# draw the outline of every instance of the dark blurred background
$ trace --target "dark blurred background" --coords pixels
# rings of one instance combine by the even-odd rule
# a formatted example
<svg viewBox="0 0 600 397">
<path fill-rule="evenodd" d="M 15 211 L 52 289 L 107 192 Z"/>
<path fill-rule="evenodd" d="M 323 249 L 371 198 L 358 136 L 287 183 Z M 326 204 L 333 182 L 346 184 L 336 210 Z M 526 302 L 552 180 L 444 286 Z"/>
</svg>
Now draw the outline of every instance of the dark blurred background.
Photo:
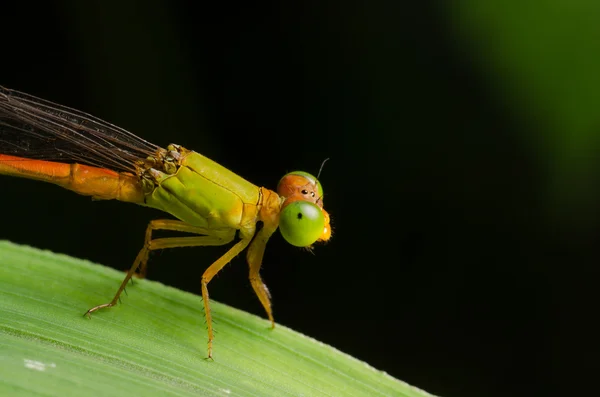
<svg viewBox="0 0 600 397">
<path fill-rule="evenodd" d="M 330 243 L 315 249 L 315 256 L 290 246 L 277 234 L 268 244 L 262 274 L 272 293 L 276 321 L 333 346 L 420 388 L 445 397 L 572 395 L 597 373 L 597 288 L 600 258 L 600 54 L 600 3 L 589 1 L 557 2 L 551 1 L 515 2 L 466 0 L 450 2 L 348 2 L 340 1 L 236 3 L 148 1 L 112 2 L 74 1 L 2 3 L 2 34 L 0 58 L 0 84 L 92 113 L 161 146 L 174 142 L 205 154 L 258 185 L 274 188 L 282 174 L 298 169 L 316 173 L 323 159 L 330 157 L 321 177 L 335 233 Z M 164 215 L 157 211 L 117 202 L 96 202 L 51 185 L 2 177 L 0 238 L 71 255 L 126 270 L 141 246 L 147 221 Z M 202 271 L 224 252 L 224 248 L 166 250 L 152 257 L 148 278 L 198 294 Z M 247 279 L 247 267 L 241 255 L 210 284 L 211 298 L 265 317 Z"/>
</svg>

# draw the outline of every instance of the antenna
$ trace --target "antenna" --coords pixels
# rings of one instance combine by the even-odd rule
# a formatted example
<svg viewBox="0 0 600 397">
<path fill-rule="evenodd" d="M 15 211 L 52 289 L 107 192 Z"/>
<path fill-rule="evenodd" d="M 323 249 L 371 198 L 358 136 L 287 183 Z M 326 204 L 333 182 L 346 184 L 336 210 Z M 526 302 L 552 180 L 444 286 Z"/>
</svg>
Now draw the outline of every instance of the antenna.
<svg viewBox="0 0 600 397">
<path fill-rule="evenodd" d="M 330 158 L 326 158 L 325 161 L 324 159 L 321 165 L 317 176 L 317 180 L 318 180 L 323 169 L 324 165 Z"/>
</svg>

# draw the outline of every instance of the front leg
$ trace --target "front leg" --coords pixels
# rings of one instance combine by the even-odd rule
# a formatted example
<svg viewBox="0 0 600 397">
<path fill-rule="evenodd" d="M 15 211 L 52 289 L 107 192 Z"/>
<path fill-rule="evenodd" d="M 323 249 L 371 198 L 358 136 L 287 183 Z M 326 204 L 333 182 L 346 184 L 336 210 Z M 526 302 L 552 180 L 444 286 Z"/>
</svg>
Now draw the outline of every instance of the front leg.
<svg viewBox="0 0 600 397">
<path fill-rule="evenodd" d="M 252 286 L 256 294 L 264 308 L 271 323 L 271 328 L 275 328 L 275 324 L 271 306 L 271 296 L 267 287 L 263 282 L 259 273 L 267 242 L 276 229 L 277 228 L 265 223 L 254 239 L 248 250 L 247 259 L 249 266 L 249 278 Z"/>
</svg>

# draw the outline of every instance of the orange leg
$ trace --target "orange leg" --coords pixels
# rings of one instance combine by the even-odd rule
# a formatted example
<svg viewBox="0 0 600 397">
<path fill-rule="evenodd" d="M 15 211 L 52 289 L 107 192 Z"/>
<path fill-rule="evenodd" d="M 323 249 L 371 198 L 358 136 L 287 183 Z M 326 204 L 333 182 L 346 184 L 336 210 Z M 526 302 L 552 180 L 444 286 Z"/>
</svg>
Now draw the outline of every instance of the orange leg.
<svg viewBox="0 0 600 397">
<path fill-rule="evenodd" d="M 152 220 L 146 229 L 144 247 L 137 256 L 141 255 L 138 276 L 140 278 L 146 278 L 148 257 L 150 251 L 158 249 L 197 246 L 198 244 L 190 245 L 190 237 L 168 238 L 164 238 L 152 239 L 152 232 L 158 230 L 164 230 L 189 233 L 203 235 L 204 238 L 202 246 L 217 246 L 224 245 L 233 240 L 234 231 L 229 231 L 226 236 L 218 237 L 215 232 L 205 228 L 193 226 L 181 221 L 173 220 Z M 205 237 L 215 237 L 209 239 Z M 196 239 L 199 237 L 192 237 Z"/>
<path fill-rule="evenodd" d="M 91 313 L 104 308 L 115 306 L 119 300 L 121 294 L 137 269 L 142 265 L 142 271 L 145 272 L 149 252 L 155 250 L 169 248 L 201 246 L 215 246 L 224 245 L 232 241 L 235 236 L 236 229 L 221 230 L 217 231 L 200 227 L 196 227 L 177 220 L 155 220 L 150 222 L 147 228 L 144 247 L 140 251 L 111 302 L 96 306 L 88 310 L 85 314 L 91 318 Z M 204 273 L 202 279 L 202 293 L 208 330 L 208 357 L 212 359 L 212 342 L 214 338 L 212 326 L 212 319 L 208 299 L 207 284 L 227 263 L 248 246 L 251 236 L 238 242 L 226 253 L 209 267 Z M 200 234 L 202 236 L 184 237 L 173 237 L 152 239 L 153 230 L 166 230 Z"/>
<path fill-rule="evenodd" d="M 277 228 L 270 227 L 265 223 L 263 227 L 256 235 L 248 250 L 247 259 L 250 268 L 249 271 L 249 278 L 252 286 L 256 294 L 264 308 L 271 323 L 271 328 L 275 328 L 275 324 L 271 306 L 271 296 L 267 287 L 263 282 L 259 274 L 267 241 Z"/>
<path fill-rule="evenodd" d="M 201 281 L 202 285 L 202 293 L 208 332 L 208 358 L 212 358 L 212 346 L 214 337 L 212 325 L 212 319 L 209 301 L 209 296 L 207 286 L 212 279 L 222 268 L 247 247 L 252 239 L 252 235 L 251 237 L 243 238 L 238 242 L 228 251 L 208 268 L 204 273 Z"/>
</svg>

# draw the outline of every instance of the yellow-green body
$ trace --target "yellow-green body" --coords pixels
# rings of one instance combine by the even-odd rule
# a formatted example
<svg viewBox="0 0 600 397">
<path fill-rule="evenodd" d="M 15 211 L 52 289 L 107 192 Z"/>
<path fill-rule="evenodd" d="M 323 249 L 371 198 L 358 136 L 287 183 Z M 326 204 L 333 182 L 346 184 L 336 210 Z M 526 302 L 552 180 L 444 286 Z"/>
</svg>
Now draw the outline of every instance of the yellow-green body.
<svg viewBox="0 0 600 397">
<path fill-rule="evenodd" d="M 175 174 L 170 175 L 156 170 L 152 174 L 156 183 L 156 188 L 145 197 L 145 205 L 170 213 L 179 219 L 191 225 L 211 229 L 230 228 L 239 229 L 250 224 L 255 224 L 261 197 L 261 189 L 248 181 L 208 158 L 194 151 L 189 151 L 180 161 L 180 166 Z"/>
</svg>

